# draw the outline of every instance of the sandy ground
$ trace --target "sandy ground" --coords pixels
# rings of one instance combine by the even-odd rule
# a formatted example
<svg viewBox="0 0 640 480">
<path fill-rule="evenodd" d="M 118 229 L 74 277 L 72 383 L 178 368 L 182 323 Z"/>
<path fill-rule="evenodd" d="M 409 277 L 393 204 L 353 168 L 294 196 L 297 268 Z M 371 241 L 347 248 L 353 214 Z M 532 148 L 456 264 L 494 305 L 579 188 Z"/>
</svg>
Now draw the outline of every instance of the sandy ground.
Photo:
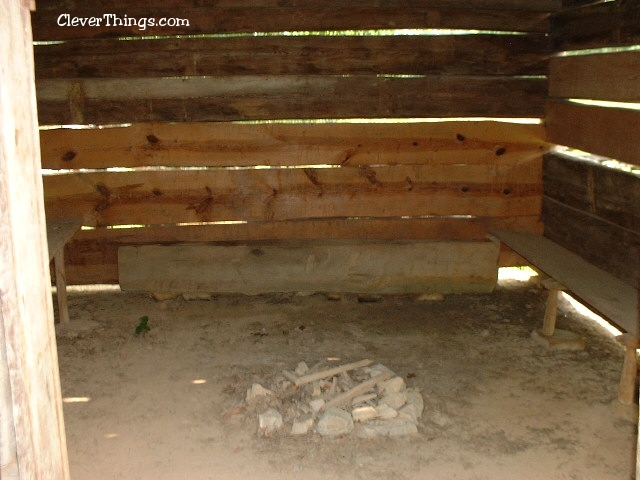
<svg viewBox="0 0 640 480">
<path fill-rule="evenodd" d="M 585 352 L 549 352 L 531 340 L 530 332 L 541 325 L 546 293 L 533 282 L 501 282 L 493 295 L 449 295 L 442 301 L 418 301 L 412 297 L 386 297 L 379 301 L 362 303 L 353 295 L 334 302 L 321 295 L 217 296 L 208 301 L 168 300 L 160 303 L 143 294 L 70 289 L 71 328 L 59 331 L 58 346 L 69 456 L 73 480 L 126 479 L 382 479 L 630 479 L 635 461 L 636 407 L 624 407 L 615 400 L 623 352 L 610 336 L 588 322 L 563 300 L 558 326 L 584 335 L 588 341 Z M 367 440 L 350 437 L 327 439 L 314 434 L 300 439 L 283 434 L 267 438 L 257 435 L 257 419 L 236 412 L 249 386 L 303 360 L 310 364 L 334 356 L 344 363 L 368 358 L 386 365 L 423 393 L 426 408 L 416 436 Z M 150 331 L 145 335 L 134 334 L 141 316 L 148 316 Z"/>
</svg>

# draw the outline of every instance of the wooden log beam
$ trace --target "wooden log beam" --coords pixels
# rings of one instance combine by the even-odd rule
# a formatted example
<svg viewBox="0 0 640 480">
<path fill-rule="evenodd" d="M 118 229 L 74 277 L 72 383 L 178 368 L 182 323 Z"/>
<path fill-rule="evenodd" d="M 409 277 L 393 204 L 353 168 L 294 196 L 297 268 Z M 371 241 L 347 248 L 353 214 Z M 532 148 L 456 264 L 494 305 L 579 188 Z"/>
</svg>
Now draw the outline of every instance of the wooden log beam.
<svg viewBox="0 0 640 480">
<path fill-rule="evenodd" d="M 113 39 L 106 39 L 39 45 L 35 47 L 37 79 L 68 78 L 130 78 L 182 76 L 293 75 L 496 75 L 545 75 L 548 69 L 548 41 L 545 35 L 510 35 L 476 34 L 477 35 L 405 36 L 256 36 L 217 38 L 152 39 L 126 42 Z"/>
<path fill-rule="evenodd" d="M 253 124 L 190 122 L 173 124 L 161 123 L 136 123 L 132 125 L 97 129 L 80 129 L 58 128 L 41 131 L 42 166 L 46 169 L 94 169 L 119 167 L 132 168 L 144 166 L 227 167 L 318 165 L 373 165 L 420 164 L 424 165 L 489 164 L 498 167 L 526 163 L 537 158 L 549 148 L 545 140 L 545 128 L 540 124 L 526 124 L 490 121 L 444 121 L 434 122 Z"/>
<path fill-rule="evenodd" d="M 227 246 L 199 244 L 164 246 L 127 246 L 119 248 L 118 259 L 119 280 L 122 290 L 162 292 L 224 292 L 254 294 L 274 292 L 306 291 L 367 293 L 488 292 L 494 288 L 497 275 L 498 243 L 489 241 L 481 242 L 397 242 L 377 243 L 324 241 L 326 242 L 283 242 L 273 245 L 247 245 Z"/>
<path fill-rule="evenodd" d="M 3 468 L 0 476 L 21 479 L 69 479 L 69 474 L 51 296 L 49 278 L 45 220 L 39 155 L 29 3 L 12 0 L 0 0 L 0 57 L 4 60 L 0 72 L 0 197 L 0 319 L 1 365 L 5 382 L 1 387 L 9 389 L 11 402 L 8 409 L 1 409 L 0 422 L 12 424 L 13 430 L 2 428 L 2 433 L 8 432 L 13 438 L 2 438 L 2 454 L 10 457 L 0 459 Z M 11 445 L 10 451 L 5 450 L 5 445 Z"/>
<path fill-rule="evenodd" d="M 335 76 L 312 75 L 270 76 L 257 76 L 162 78 L 87 79 L 70 79 L 40 80 L 37 85 L 39 118 L 42 125 L 64 125 L 78 123 L 99 125 L 138 122 L 175 122 L 290 119 L 476 117 L 543 117 L 547 78 L 466 76 L 382 77 L 375 75 Z"/>
<path fill-rule="evenodd" d="M 636 110 L 620 108 L 610 108 L 557 101 L 547 101 L 547 115 L 546 122 L 549 141 L 554 143 L 579 149 L 588 152 L 609 157 L 625 162 L 640 165 L 640 142 L 637 136 L 637 126 L 640 122 L 640 111 Z"/>
<path fill-rule="evenodd" d="M 381 2 L 352 1 L 347 4 L 334 0 L 324 2 L 288 1 L 286 5 L 272 0 L 246 3 L 218 2 L 214 5 L 199 5 L 194 1 L 173 0 L 160 5 L 137 1 L 125 7 L 113 1 L 102 1 L 95 5 L 78 2 L 49 2 L 39 7 L 34 16 L 34 35 L 37 40 L 67 40 L 83 38 L 128 37 L 147 35 L 207 34 L 297 31 L 322 31 L 399 28 L 404 29 L 429 28 L 501 30 L 508 26 L 509 30 L 524 32 L 548 32 L 548 13 L 559 9 L 559 0 L 540 0 L 534 3 L 521 0 L 440 0 L 436 1 L 418 0 L 407 6 L 406 2 L 391 1 Z M 96 17 L 102 19 L 105 13 L 132 18 L 181 18 L 189 21 L 189 25 L 180 24 L 157 26 L 146 26 L 142 31 L 137 24 L 107 25 L 104 19 L 100 25 L 65 28 L 58 25 L 59 14 L 66 14 L 83 18 Z"/>
<path fill-rule="evenodd" d="M 638 85 L 638 71 L 640 71 L 640 51 L 600 54 L 553 57 L 550 62 L 549 85 L 549 96 L 559 98 L 572 98 L 624 102 L 640 102 L 640 89 Z M 604 77 L 608 81 L 603 81 Z"/>
</svg>

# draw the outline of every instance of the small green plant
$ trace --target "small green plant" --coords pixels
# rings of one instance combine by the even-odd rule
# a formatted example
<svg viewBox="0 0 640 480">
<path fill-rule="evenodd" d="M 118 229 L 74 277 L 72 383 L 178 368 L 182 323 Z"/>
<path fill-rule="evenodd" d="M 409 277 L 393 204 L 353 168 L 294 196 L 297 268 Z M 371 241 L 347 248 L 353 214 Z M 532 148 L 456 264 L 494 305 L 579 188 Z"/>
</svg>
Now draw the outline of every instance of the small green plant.
<svg viewBox="0 0 640 480">
<path fill-rule="evenodd" d="M 135 330 L 135 334 L 139 336 L 139 335 L 143 335 L 150 331 L 150 328 L 148 324 L 149 319 L 148 316 L 143 316 L 139 318 L 139 323 Z"/>
</svg>

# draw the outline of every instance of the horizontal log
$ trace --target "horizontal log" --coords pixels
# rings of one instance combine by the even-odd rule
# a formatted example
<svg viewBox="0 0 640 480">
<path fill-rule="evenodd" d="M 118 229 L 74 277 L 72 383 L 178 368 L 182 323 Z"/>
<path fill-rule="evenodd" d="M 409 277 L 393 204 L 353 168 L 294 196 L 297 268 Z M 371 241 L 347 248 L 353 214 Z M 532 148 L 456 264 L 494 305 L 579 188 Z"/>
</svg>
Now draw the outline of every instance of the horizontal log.
<svg viewBox="0 0 640 480">
<path fill-rule="evenodd" d="M 468 185 L 468 190 L 501 190 L 509 187 L 515 192 L 519 185 L 541 185 L 541 156 L 536 156 L 525 162 L 498 166 L 485 164 L 345 166 L 332 168 L 211 168 L 192 170 L 164 168 L 114 172 L 102 171 L 49 175 L 44 176 L 45 199 L 67 197 L 88 196 L 99 199 L 160 198 L 164 196 L 206 196 L 208 191 L 211 196 L 238 193 L 264 194 L 269 196 L 286 193 L 308 192 L 321 196 L 325 193 L 343 188 L 358 190 L 372 188 L 381 192 L 386 189 L 409 192 L 429 189 L 436 184 L 448 190 L 448 185 Z"/>
<path fill-rule="evenodd" d="M 496 75 L 541 75 L 547 73 L 548 44 L 546 35 L 483 35 L 425 36 L 358 36 L 346 37 L 312 36 L 235 37 L 227 38 L 178 38 L 125 41 L 107 39 L 39 45 L 35 46 L 36 79 L 60 78 L 159 77 L 175 76 L 296 75 Z"/>
<path fill-rule="evenodd" d="M 635 0 L 617 0 L 613 2 L 604 2 L 573 9 L 566 10 L 553 16 L 551 21 L 552 43 L 555 51 L 560 51 L 620 46 L 637 44 L 640 40 L 640 4 Z"/>
<path fill-rule="evenodd" d="M 545 78 L 463 77 L 452 76 L 396 78 L 365 76 L 279 76 L 275 77 L 249 76 L 229 78 L 96 79 L 79 81 L 69 80 L 42 80 L 37 83 L 39 120 L 41 125 L 86 124 L 105 124 L 159 121 L 168 122 L 340 118 L 490 117 L 543 117 L 547 82 Z"/>
<path fill-rule="evenodd" d="M 624 228 L 640 233 L 640 176 L 627 172 L 610 168 L 591 162 L 583 161 L 557 154 L 546 154 L 544 162 L 544 187 L 545 195 L 568 206 L 582 211 Z"/>
<path fill-rule="evenodd" d="M 543 233 L 539 213 L 530 216 L 508 217 L 483 217 L 377 218 L 336 218 L 292 221 L 272 221 L 231 224 L 184 225 L 170 225 L 135 228 L 99 228 L 79 231 L 66 248 L 65 254 L 67 281 L 73 284 L 118 283 L 117 259 L 117 250 L 121 245 L 170 244 L 185 242 L 208 242 L 265 244 L 275 240 L 385 240 L 451 240 L 484 241 L 489 228 L 504 228 L 535 233 Z M 500 265 L 522 264 L 503 254 Z"/>
<path fill-rule="evenodd" d="M 219 123 L 189 123 L 169 124 L 137 123 L 129 126 L 97 129 L 54 129 L 40 131 L 42 167 L 46 169 L 93 169 L 113 167 L 170 166 L 254 166 L 337 165 L 430 164 L 476 164 L 507 165 L 521 163 L 537 157 L 546 150 L 544 126 L 536 124 L 523 124 L 487 121 L 442 121 L 444 122 L 392 123 L 243 124 Z"/>
<path fill-rule="evenodd" d="M 640 89 L 638 85 L 640 66 L 640 51 L 628 52 L 559 57 L 552 58 L 550 64 L 549 87 L 549 96 L 554 97 L 576 98 L 624 102 L 640 102 Z"/>
<path fill-rule="evenodd" d="M 186 196 L 162 198 L 138 198 L 96 200 L 83 197 L 70 197 L 46 200 L 47 211 L 66 211 L 68 215 L 89 216 L 93 224 L 104 226 L 113 225 L 144 225 L 226 221 L 255 221 L 337 217 L 438 216 L 442 215 L 501 216 L 536 215 L 540 209 L 542 185 L 520 185 L 512 190 L 506 188 L 499 190 L 494 187 L 478 188 L 449 184 L 411 191 L 393 190 L 381 191 L 366 187 L 327 191 L 320 195 L 316 192 L 277 193 L 270 195 L 246 193 L 210 196 L 205 192 L 199 196 Z"/>
<path fill-rule="evenodd" d="M 497 276 L 498 242 L 480 242 L 406 242 L 366 243 L 360 242 L 286 243 L 263 246 L 225 246 L 201 244 L 166 246 L 132 246 L 120 248 L 118 254 L 119 282 L 123 290 L 158 292 L 221 292 L 255 294 L 274 292 L 305 291 L 371 293 L 429 293 L 492 292 Z"/>
<path fill-rule="evenodd" d="M 422 7 L 444 8 L 451 7 L 469 9 L 513 10 L 547 12 L 559 10 L 562 5 L 562 0 L 539 0 L 534 3 L 529 0 L 350 0 L 349 5 L 356 8 L 371 7 L 390 7 L 399 8 Z M 318 5 L 316 0 L 166 0 L 162 5 L 167 8 L 182 10 L 198 7 L 218 8 L 225 9 L 238 7 L 245 9 L 270 7 L 307 9 Z M 84 0 L 56 0 L 41 3 L 38 7 L 38 11 L 55 11 L 64 6 L 71 11 L 88 6 Z M 110 11 L 122 6 L 118 0 L 100 0 L 94 3 L 96 11 Z M 131 2 L 131 7 L 152 8 L 159 6 L 154 0 L 135 0 L 135 3 Z M 325 0 L 321 3 L 326 10 L 344 7 L 344 0 Z"/>
<path fill-rule="evenodd" d="M 571 147 L 595 154 L 605 156 L 633 164 L 640 165 L 640 141 L 637 134 L 637 126 L 640 122 L 640 111 L 628 109 L 599 107 L 556 101 L 548 101 L 546 123 L 548 136 L 548 140 L 557 144 Z"/>
<path fill-rule="evenodd" d="M 177 223 L 200 221 L 255 220 L 337 216 L 496 215 L 531 214 L 531 207 L 525 203 L 541 194 L 541 164 L 538 157 L 525 163 L 498 167 L 491 165 L 426 165 L 323 168 L 167 170 L 151 170 L 116 172 L 82 172 L 44 177 L 45 203 L 55 210 L 64 210 L 81 215 L 94 211 L 99 225 Z"/>
<path fill-rule="evenodd" d="M 543 219 L 545 226 L 545 236 L 551 239 L 619 279 L 631 285 L 635 288 L 640 288 L 640 233 L 626 229 L 597 217 L 587 212 L 578 210 L 545 196 L 543 204 Z"/>
<path fill-rule="evenodd" d="M 348 7 L 343 1 L 324 2 L 320 8 L 316 2 L 291 2 L 285 6 L 281 2 L 221 3 L 207 5 L 202 2 L 178 1 L 151 4 L 142 1 L 130 2 L 125 7 L 116 2 L 96 2 L 92 4 L 71 2 L 49 2 L 39 5 L 32 17 L 35 40 L 66 40 L 83 38 L 126 37 L 149 35 L 187 35 L 247 32 L 322 31 L 401 28 L 406 29 L 426 28 L 504 30 L 506 25 L 511 31 L 534 32 L 548 32 L 548 12 L 558 10 L 559 2 L 552 0 L 530 5 L 523 1 L 422 1 L 409 2 L 349 2 Z M 96 17 L 102 19 L 99 26 L 78 26 L 71 28 L 57 25 L 60 14 L 83 18 Z M 138 18 L 168 19 L 179 18 L 188 20 L 189 25 L 146 26 L 141 30 Z M 102 16 L 107 12 L 121 19 L 136 19 L 136 24 L 109 22 Z"/>
</svg>

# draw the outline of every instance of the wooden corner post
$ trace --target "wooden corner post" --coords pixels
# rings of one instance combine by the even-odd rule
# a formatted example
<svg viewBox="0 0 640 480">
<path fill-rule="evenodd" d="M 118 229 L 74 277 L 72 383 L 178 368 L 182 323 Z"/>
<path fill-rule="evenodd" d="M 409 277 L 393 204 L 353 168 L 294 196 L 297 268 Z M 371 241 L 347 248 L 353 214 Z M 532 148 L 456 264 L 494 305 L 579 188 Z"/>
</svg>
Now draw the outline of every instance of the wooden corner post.
<svg viewBox="0 0 640 480">
<path fill-rule="evenodd" d="M 31 2 L 23 0 L 0 0 L 0 57 L 2 61 L 0 72 L 0 380 L 0 423 L 2 438 L 0 442 L 0 477 L 15 480 L 68 480 L 69 474 L 51 296 L 41 172 L 30 14 Z"/>
</svg>

